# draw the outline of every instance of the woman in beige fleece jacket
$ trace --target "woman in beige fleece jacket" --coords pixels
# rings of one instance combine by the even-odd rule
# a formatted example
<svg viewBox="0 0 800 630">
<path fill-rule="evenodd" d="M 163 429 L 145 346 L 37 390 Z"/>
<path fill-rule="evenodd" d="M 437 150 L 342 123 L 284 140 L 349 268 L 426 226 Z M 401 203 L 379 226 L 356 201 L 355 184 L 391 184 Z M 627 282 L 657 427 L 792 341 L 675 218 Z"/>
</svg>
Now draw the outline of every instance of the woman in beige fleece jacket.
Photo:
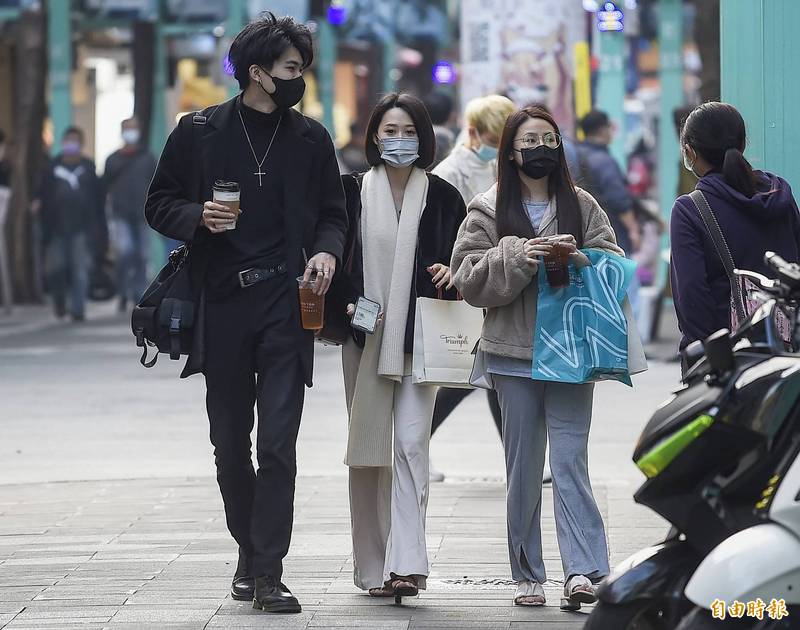
<svg viewBox="0 0 800 630">
<path fill-rule="evenodd" d="M 505 125 L 498 154 L 498 184 L 472 201 L 455 245 L 451 266 L 456 286 L 471 305 L 487 309 L 479 348 L 489 381 L 498 392 L 503 418 L 503 435 L 507 472 L 507 518 L 512 575 L 518 584 L 514 599 L 516 605 L 539 606 L 546 604 L 542 585 L 546 579 L 541 536 L 541 486 L 546 444 L 549 436 L 557 533 L 565 581 L 562 609 L 577 610 L 582 604 L 596 601 L 595 584 L 609 572 L 608 554 L 603 523 L 590 486 L 587 451 L 594 385 L 533 381 L 531 372 L 538 291 L 537 273 L 543 272 L 541 258 L 551 253 L 556 243 L 578 266 L 590 264 L 580 248 L 597 248 L 622 255 L 607 216 L 589 194 L 573 185 L 568 171 L 558 128 L 552 116 L 541 108 L 529 107 L 512 114 Z"/>
</svg>

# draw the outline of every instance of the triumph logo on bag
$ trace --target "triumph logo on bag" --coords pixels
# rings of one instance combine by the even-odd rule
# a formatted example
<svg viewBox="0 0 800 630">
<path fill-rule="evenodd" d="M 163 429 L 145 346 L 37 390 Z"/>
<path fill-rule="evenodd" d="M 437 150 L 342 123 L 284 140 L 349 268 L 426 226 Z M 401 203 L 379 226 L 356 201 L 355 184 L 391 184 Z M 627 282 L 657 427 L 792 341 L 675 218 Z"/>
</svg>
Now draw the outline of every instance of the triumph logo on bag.
<svg viewBox="0 0 800 630">
<path fill-rule="evenodd" d="M 440 337 L 444 342 L 448 346 L 453 347 L 459 350 L 463 349 L 468 346 L 469 342 L 469 336 L 460 333 L 454 336 L 442 335 Z"/>
</svg>

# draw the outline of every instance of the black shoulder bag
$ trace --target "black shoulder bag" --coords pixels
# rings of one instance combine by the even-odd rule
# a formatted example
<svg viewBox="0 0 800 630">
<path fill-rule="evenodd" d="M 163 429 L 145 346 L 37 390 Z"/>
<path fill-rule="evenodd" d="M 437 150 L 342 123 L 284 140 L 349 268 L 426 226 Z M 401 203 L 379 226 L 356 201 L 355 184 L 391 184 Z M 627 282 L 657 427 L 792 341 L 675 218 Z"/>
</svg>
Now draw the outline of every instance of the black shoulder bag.
<svg viewBox="0 0 800 630">
<path fill-rule="evenodd" d="M 159 352 L 168 353 L 171 360 L 177 360 L 183 355 L 188 355 L 191 351 L 196 317 L 198 292 L 192 281 L 190 257 L 191 244 L 187 243 L 170 253 L 167 264 L 161 269 L 133 310 L 131 323 L 137 346 L 143 348 L 140 363 L 147 368 L 151 368 L 156 364 Z M 196 112 L 193 118 L 193 130 L 198 130 L 193 135 L 193 156 L 200 156 L 199 139 L 205 131 L 206 116 Z M 148 348 L 156 348 L 156 354 L 148 361 Z M 198 200 L 201 195 L 198 190 Z"/>
</svg>

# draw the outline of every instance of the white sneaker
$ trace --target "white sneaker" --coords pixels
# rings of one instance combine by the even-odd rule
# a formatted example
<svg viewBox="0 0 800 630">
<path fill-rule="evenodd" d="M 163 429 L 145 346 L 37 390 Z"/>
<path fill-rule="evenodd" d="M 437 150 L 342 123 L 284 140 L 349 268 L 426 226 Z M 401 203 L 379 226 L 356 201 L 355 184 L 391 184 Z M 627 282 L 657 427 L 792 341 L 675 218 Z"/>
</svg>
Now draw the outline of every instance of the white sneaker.
<svg viewBox="0 0 800 630">
<path fill-rule="evenodd" d="M 577 575 L 569 579 L 564 587 L 564 596 L 561 601 L 561 609 L 571 611 L 580 610 L 582 604 L 594 604 L 598 599 L 596 594 L 597 586 L 592 583 L 590 579 L 582 575 Z"/>
<path fill-rule="evenodd" d="M 432 463 L 429 466 L 429 479 L 431 483 L 443 482 L 446 476 L 440 471 L 434 467 Z"/>
<path fill-rule="evenodd" d="M 542 585 L 534 581 L 523 580 L 518 583 L 514 598 L 514 604 L 522 606 L 544 606 L 546 602 L 545 593 Z"/>
</svg>

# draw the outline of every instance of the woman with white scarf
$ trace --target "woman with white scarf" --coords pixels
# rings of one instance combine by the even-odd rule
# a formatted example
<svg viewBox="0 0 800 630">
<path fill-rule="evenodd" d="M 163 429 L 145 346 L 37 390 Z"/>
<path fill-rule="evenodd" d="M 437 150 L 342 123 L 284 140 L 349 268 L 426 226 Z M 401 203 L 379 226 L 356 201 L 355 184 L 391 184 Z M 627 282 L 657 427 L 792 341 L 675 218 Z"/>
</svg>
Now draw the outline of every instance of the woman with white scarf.
<svg viewBox="0 0 800 630">
<path fill-rule="evenodd" d="M 349 471 L 355 585 L 375 596 L 412 596 L 425 587 L 429 568 L 425 536 L 425 522 L 429 488 L 429 443 L 436 387 L 412 384 L 411 374 L 416 304 L 417 297 L 456 299 L 448 265 L 460 222 L 465 218 L 465 205 L 458 191 L 445 181 L 424 171 L 434 161 L 435 141 L 431 121 L 422 101 L 410 95 L 393 93 L 384 97 L 373 110 L 366 133 L 366 156 L 371 168 L 367 173 L 342 176 L 351 212 L 350 241 L 345 251 L 352 251 L 352 261 L 342 272 L 349 300 L 348 314 L 352 316 L 359 295 L 380 304 L 383 315 L 373 335 L 356 332 L 343 349 L 344 381 L 350 421 L 346 459 Z"/>
</svg>

